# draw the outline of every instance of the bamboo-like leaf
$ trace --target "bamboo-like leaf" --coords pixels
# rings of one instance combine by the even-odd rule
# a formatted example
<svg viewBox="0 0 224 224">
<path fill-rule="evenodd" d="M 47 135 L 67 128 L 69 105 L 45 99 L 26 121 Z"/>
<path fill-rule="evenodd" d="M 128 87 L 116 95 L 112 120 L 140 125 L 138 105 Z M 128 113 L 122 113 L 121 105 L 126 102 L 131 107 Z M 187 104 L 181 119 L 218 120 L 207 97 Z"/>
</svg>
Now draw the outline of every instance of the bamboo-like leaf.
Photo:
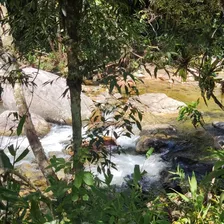
<svg viewBox="0 0 224 224">
<path fill-rule="evenodd" d="M 157 78 L 158 67 L 156 66 L 154 70 L 154 77 Z"/>
<path fill-rule="evenodd" d="M 12 169 L 13 167 L 8 157 L 3 150 L 0 150 L 0 168 L 7 169 Z"/>
<path fill-rule="evenodd" d="M 9 147 L 8 145 L 8 149 L 11 155 L 14 156 L 15 156 L 16 152 L 15 148 L 14 150 L 14 145 L 12 143 Z"/>
<path fill-rule="evenodd" d="M 220 206 L 221 208 L 224 201 L 224 192 L 222 192 L 220 196 Z"/>
<path fill-rule="evenodd" d="M 188 198 L 183 194 L 182 194 L 174 189 L 170 188 L 179 195 L 185 202 L 189 202 L 191 200 Z"/>
<path fill-rule="evenodd" d="M 210 202 L 203 211 L 202 219 L 204 220 L 206 217 L 211 206 Z"/>
<path fill-rule="evenodd" d="M 197 182 L 194 171 L 192 174 L 192 177 L 190 178 L 189 179 L 190 190 L 192 194 L 195 194 L 197 190 Z"/>
<path fill-rule="evenodd" d="M 16 164 L 18 162 L 25 158 L 28 153 L 29 153 L 29 149 L 27 148 L 26 148 L 15 161 Z"/>
<path fill-rule="evenodd" d="M 26 119 L 26 115 L 23 115 L 19 122 L 17 129 L 17 135 L 20 136 L 22 132 L 23 127 Z"/>
</svg>

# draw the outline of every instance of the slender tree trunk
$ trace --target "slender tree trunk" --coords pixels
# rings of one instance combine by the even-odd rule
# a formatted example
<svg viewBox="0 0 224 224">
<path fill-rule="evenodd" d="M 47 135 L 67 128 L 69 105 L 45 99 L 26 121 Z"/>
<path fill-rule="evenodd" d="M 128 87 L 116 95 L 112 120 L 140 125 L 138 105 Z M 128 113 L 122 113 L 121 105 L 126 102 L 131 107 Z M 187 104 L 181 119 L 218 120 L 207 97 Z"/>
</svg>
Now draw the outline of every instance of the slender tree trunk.
<svg viewBox="0 0 224 224">
<path fill-rule="evenodd" d="M 71 111 L 72 117 L 72 129 L 73 133 L 72 138 L 73 150 L 77 153 L 81 145 L 82 139 L 82 129 L 81 110 L 81 85 L 82 81 L 80 80 L 67 79 L 67 84 L 69 88 L 70 92 Z"/>
<path fill-rule="evenodd" d="M 70 93 L 71 105 L 72 123 L 73 137 L 73 150 L 77 153 L 81 145 L 82 137 L 82 131 L 81 108 L 81 92 L 82 86 L 81 86 L 83 78 L 79 72 L 80 62 L 78 56 L 80 53 L 80 37 L 79 33 L 80 21 L 82 12 L 83 0 L 65 0 L 61 2 L 61 6 L 65 11 L 63 20 L 64 20 L 65 27 L 67 38 L 68 36 L 67 49 L 68 69 L 67 84 L 69 88 Z"/>
<path fill-rule="evenodd" d="M 47 158 L 44 152 L 44 150 L 40 141 L 37 135 L 28 109 L 24 95 L 22 85 L 19 83 L 15 83 L 14 88 L 14 95 L 16 103 L 19 113 L 20 116 L 26 116 L 24 127 L 27 139 L 28 139 L 31 148 L 36 159 L 40 169 L 47 180 L 48 182 L 49 177 L 52 177 L 56 179 L 58 178 L 52 168 L 49 168 L 49 163 Z"/>
<path fill-rule="evenodd" d="M 49 163 L 47 158 L 44 152 L 44 150 L 40 141 L 37 135 L 33 124 L 31 118 L 28 107 L 27 106 L 23 91 L 22 85 L 19 83 L 15 83 L 14 88 L 14 96 L 20 116 L 26 116 L 24 127 L 26 135 L 33 152 L 38 164 L 40 169 L 47 180 L 48 182 L 49 177 L 52 177 L 56 179 L 58 178 L 52 168 L 49 168 Z"/>
<path fill-rule="evenodd" d="M 26 118 L 24 126 L 25 132 L 31 148 L 33 152 L 38 164 L 40 169 L 48 182 L 49 184 L 49 177 L 54 177 L 52 178 L 58 179 L 55 173 L 52 168 L 48 168 L 50 164 L 45 154 L 44 150 L 40 141 L 37 135 L 33 124 L 31 118 L 29 111 L 29 109 L 27 106 L 23 91 L 23 88 L 21 83 L 18 82 L 13 85 L 14 96 L 17 106 L 19 113 L 20 117 L 26 116 Z M 12 40 L 13 40 L 12 36 L 7 33 L 7 37 L 3 30 L 2 29 L 1 35 L 2 45 L 3 49 L 9 47 L 13 48 Z M 1 7 L 1 18 L 4 18 L 7 14 L 7 10 L 4 6 L 0 5 Z M 16 62 L 12 64 L 11 64 L 8 71 L 9 72 L 13 70 L 18 70 L 18 66 Z M 10 26 L 11 25 L 7 24 L 6 25 L 9 30 Z"/>
</svg>

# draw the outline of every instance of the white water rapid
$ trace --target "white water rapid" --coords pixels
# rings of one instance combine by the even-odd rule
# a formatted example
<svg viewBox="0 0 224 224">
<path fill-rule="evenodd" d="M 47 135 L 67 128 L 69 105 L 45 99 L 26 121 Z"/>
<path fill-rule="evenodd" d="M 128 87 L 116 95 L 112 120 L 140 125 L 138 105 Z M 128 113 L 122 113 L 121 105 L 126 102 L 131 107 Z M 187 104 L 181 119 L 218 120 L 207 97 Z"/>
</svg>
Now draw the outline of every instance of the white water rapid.
<svg viewBox="0 0 224 224">
<path fill-rule="evenodd" d="M 112 184 L 121 185 L 124 181 L 124 177 L 133 173 L 135 164 L 138 164 L 143 172 L 143 170 L 147 171 L 146 177 L 151 182 L 158 181 L 160 177 L 160 172 L 165 169 L 166 169 L 167 165 L 160 157 L 160 155 L 156 154 L 151 155 L 148 159 L 142 155 L 135 155 L 134 150 L 127 150 L 127 153 L 120 153 L 122 154 L 113 153 L 111 157 L 112 162 L 117 165 L 117 170 L 112 169 L 113 179 Z M 45 150 L 46 155 L 55 154 L 60 157 L 65 157 L 62 151 L 65 147 L 65 142 L 67 142 L 71 139 L 72 130 L 70 126 L 61 125 L 57 125 L 53 124 L 50 133 L 41 139 L 41 142 Z M 18 155 L 26 148 L 29 146 L 28 140 L 24 137 L 6 137 L 0 136 L 0 148 L 5 150 L 5 151 L 9 157 L 10 155 L 7 149 L 8 145 L 14 144 L 14 147 L 19 147 Z M 131 148 L 133 149 L 136 141 L 138 137 L 133 135 L 132 138 L 125 137 L 121 137 L 116 140 L 118 144 L 125 149 Z M 93 171 L 100 179 L 104 179 L 102 175 L 97 174 L 96 167 L 92 165 L 86 169 Z M 27 161 L 31 162 L 35 158 L 31 150 L 30 152 L 23 161 Z"/>
</svg>

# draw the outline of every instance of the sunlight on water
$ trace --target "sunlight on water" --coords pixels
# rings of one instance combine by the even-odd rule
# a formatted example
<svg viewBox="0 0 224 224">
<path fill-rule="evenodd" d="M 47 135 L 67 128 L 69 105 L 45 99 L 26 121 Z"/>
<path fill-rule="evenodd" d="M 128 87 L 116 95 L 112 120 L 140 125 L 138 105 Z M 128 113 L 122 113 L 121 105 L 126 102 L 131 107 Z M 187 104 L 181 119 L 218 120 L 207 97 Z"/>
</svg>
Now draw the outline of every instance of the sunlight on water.
<svg viewBox="0 0 224 224">
<path fill-rule="evenodd" d="M 138 137 L 133 135 L 131 138 L 123 136 L 117 139 L 117 144 L 121 145 L 125 149 L 133 149 L 126 151 L 129 153 L 125 154 L 124 153 L 120 154 L 113 153 L 111 157 L 112 162 L 116 164 L 117 170 L 112 169 L 112 173 L 114 177 L 112 184 L 120 185 L 124 181 L 124 177 L 133 174 L 134 166 L 137 164 L 139 165 L 142 171 L 145 170 L 147 171 L 147 176 L 152 182 L 158 180 L 161 172 L 166 167 L 166 163 L 161 159 L 159 155 L 153 155 L 148 159 L 142 155 L 135 155 L 134 150 L 135 144 Z M 48 155 L 49 152 L 58 152 L 58 156 L 64 156 L 63 153 L 60 154 L 65 147 L 66 143 L 68 144 L 71 137 L 72 130 L 71 126 L 59 125 L 52 125 L 50 133 L 40 140 L 42 144 L 46 154 Z M 26 148 L 29 146 L 28 140 L 24 137 L 2 137 L 1 135 L 0 140 L 1 148 L 10 156 L 7 148 L 10 144 L 14 144 L 14 147 L 19 147 L 18 155 Z M 34 160 L 34 155 L 30 149 L 30 153 L 26 156 L 25 161 L 30 161 Z M 93 171 L 96 175 L 96 166 L 92 165 L 86 169 Z M 103 175 L 99 175 L 99 179 L 103 179 Z"/>
<path fill-rule="evenodd" d="M 118 155 L 119 154 L 113 154 L 111 158 L 111 161 L 116 164 L 116 166 L 117 170 L 111 168 L 111 172 L 113 176 L 112 184 L 120 185 L 124 182 L 124 178 L 131 175 L 134 171 L 134 169 L 135 165 L 139 165 L 141 170 L 142 171 L 146 170 L 147 174 L 145 176 L 148 182 L 152 183 L 156 181 L 159 181 L 160 177 L 160 173 L 168 166 L 161 158 L 159 154 L 155 154 L 151 156 L 147 159 L 145 156 L 139 155 L 122 154 Z M 104 180 L 104 178 L 103 174 L 97 174 L 97 168 L 96 166 L 92 166 L 87 168 L 87 169 L 92 171 L 93 173 L 97 175 L 99 179 Z"/>
</svg>

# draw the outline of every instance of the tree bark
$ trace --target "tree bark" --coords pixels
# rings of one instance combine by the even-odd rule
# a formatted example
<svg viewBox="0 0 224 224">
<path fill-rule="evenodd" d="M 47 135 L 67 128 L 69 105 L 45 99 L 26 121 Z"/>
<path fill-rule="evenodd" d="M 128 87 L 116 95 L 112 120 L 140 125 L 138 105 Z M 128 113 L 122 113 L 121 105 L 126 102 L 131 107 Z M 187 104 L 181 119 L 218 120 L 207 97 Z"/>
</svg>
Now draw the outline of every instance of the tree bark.
<svg viewBox="0 0 224 224">
<path fill-rule="evenodd" d="M 14 95 L 19 114 L 21 117 L 26 116 L 24 127 L 26 135 L 30 145 L 38 164 L 40 169 L 45 177 L 48 183 L 49 183 L 49 177 L 52 177 L 57 180 L 58 179 L 53 169 L 52 168 L 48 168 L 50 164 L 45 154 L 44 150 L 40 141 L 37 135 L 33 124 L 31 118 L 29 111 L 29 109 L 27 106 L 26 101 L 24 96 L 22 84 L 20 82 L 16 82 L 13 87 Z M 2 47 L 5 48 L 9 46 L 13 49 L 13 45 L 12 41 L 13 39 L 11 35 L 8 35 L 6 39 L 5 34 L 4 32 L 1 33 Z M 7 8 L 2 5 L 0 5 L 1 10 L 1 18 L 4 18 L 7 14 Z M 18 70 L 18 65 L 15 61 L 15 63 L 9 63 L 10 65 L 8 72 L 12 71 L 13 70 Z M 8 23 L 6 28 L 10 29 L 10 25 Z"/>
<path fill-rule="evenodd" d="M 31 118 L 28 107 L 27 106 L 23 91 L 22 85 L 21 84 L 17 82 L 14 86 L 14 96 L 20 116 L 26 116 L 24 127 L 26 135 L 30 145 L 38 164 L 40 169 L 48 182 L 49 184 L 49 177 L 53 177 L 54 179 L 58 179 L 55 173 L 52 168 L 49 168 L 49 163 L 41 143 L 37 135 L 33 124 Z"/>
<path fill-rule="evenodd" d="M 71 109 L 72 119 L 73 141 L 73 151 L 78 152 L 81 145 L 82 139 L 82 131 L 81 108 L 81 96 L 82 84 L 83 78 L 79 71 L 80 65 L 80 61 L 78 56 L 80 53 L 80 37 L 79 33 L 80 21 L 82 16 L 82 12 L 83 0 L 75 0 L 77 1 L 69 0 L 61 1 L 61 8 L 65 10 L 64 16 L 63 20 L 64 20 L 66 34 L 68 39 L 66 47 L 67 47 L 68 72 L 67 80 L 67 84 L 69 88 L 70 95 Z"/>
</svg>

